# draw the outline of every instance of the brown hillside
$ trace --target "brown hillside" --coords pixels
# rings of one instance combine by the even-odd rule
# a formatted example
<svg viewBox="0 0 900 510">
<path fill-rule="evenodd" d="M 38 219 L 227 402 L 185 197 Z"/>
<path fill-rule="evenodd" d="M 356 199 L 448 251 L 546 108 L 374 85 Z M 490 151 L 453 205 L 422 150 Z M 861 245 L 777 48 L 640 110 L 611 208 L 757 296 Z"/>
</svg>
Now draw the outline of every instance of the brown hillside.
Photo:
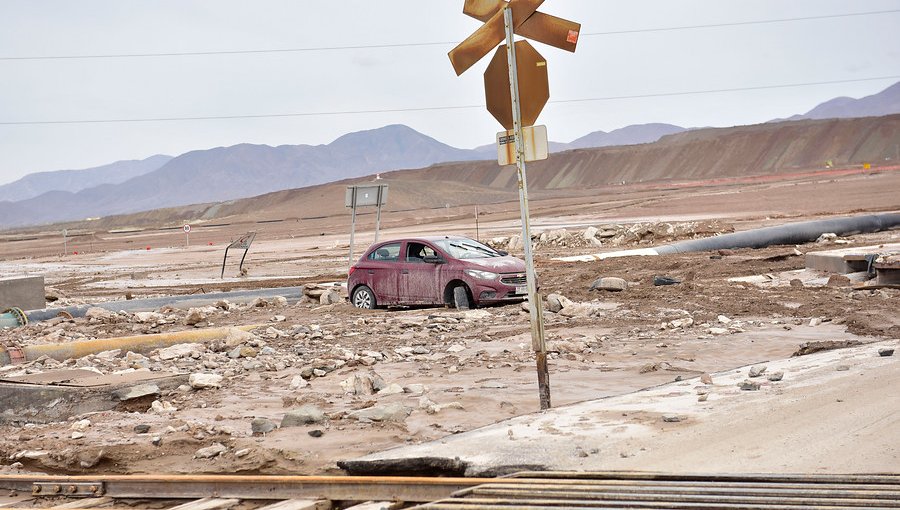
<svg viewBox="0 0 900 510">
<path fill-rule="evenodd" d="M 859 165 L 866 162 L 874 164 L 896 164 L 900 130 L 900 115 L 868 118 L 796 121 L 737 127 L 700 129 L 668 136 L 653 144 L 574 150 L 553 154 L 549 160 L 528 164 L 528 185 L 534 199 L 583 196 L 608 186 L 623 183 L 676 182 L 784 174 L 823 169 L 826 160 L 831 160 L 837 167 Z M 438 164 L 424 169 L 395 171 L 381 175 L 390 186 L 388 211 L 431 209 L 470 204 L 488 205 L 517 200 L 516 167 L 498 167 L 495 161 Z M 280 218 L 311 218 L 344 214 L 344 187 L 349 183 L 368 182 L 370 177 L 310 187 L 274 192 L 256 197 L 215 204 L 198 205 L 151 211 L 71 225 L 90 229 L 171 224 L 195 220 L 220 221 L 238 216 L 251 215 L 257 220 Z"/>
</svg>

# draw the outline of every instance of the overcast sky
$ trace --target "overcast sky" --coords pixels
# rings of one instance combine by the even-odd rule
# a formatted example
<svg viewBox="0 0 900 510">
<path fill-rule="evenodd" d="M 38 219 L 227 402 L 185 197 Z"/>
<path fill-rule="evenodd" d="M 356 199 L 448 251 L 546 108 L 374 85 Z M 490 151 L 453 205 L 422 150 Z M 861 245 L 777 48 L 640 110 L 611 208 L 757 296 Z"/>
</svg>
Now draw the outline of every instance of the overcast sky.
<svg viewBox="0 0 900 510">
<path fill-rule="evenodd" d="M 243 143 L 272 144 L 326 144 L 344 133 L 401 123 L 451 145 L 465 149 L 491 143 L 500 126 L 484 109 L 483 72 L 489 56 L 458 78 L 445 54 L 481 24 L 462 14 L 463 0 L 236 1 L 232 0 L 0 0 L 0 184 L 31 172 L 92 167 L 114 161 Z M 582 23 L 582 37 L 574 54 L 535 43 L 548 62 L 551 99 L 537 123 L 547 125 L 551 140 L 567 142 L 596 130 L 607 131 L 636 123 L 663 122 L 689 127 L 751 124 L 806 111 L 835 96 L 861 97 L 875 93 L 900 80 L 900 12 L 781 22 L 656 31 L 652 29 L 827 16 L 900 9 L 900 0 L 547 0 L 539 10 Z M 71 124 L 7 124 L 21 122 L 263 115 L 326 114 L 268 118 Z M 17 57 L 43 57 L 293 49 L 319 50 L 233 54 L 107 58 L 23 59 Z M 890 77 L 886 79 L 714 93 L 658 96 L 662 94 Z M 325 47 L 408 45 L 392 47 L 320 50 Z M 428 110 L 379 113 L 333 113 L 400 109 Z"/>
</svg>

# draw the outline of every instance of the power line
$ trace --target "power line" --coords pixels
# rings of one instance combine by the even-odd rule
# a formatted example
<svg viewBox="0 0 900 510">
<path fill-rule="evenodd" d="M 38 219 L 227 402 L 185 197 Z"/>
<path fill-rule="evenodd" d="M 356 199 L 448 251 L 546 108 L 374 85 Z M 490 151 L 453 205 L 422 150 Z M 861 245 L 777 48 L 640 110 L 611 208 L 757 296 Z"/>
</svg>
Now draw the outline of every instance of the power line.
<svg viewBox="0 0 900 510">
<path fill-rule="evenodd" d="M 683 26 L 642 29 L 587 33 L 580 34 L 581 36 L 612 35 L 668 31 L 684 30 L 738 26 L 803 21 L 873 15 L 895 13 L 900 12 L 900 8 L 893 10 L 874 11 L 864 12 L 814 16 L 751 21 Z"/>
<path fill-rule="evenodd" d="M 353 50 L 368 49 L 386 49 L 408 47 L 441 46 L 456 46 L 459 41 L 439 41 L 431 42 L 362 45 L 267 49 L 205 51 L 183 52 L 149 53 L 111 54 L 65 55 L 25 56 L 0 57 L 0 61 L 60 60 L 77 59 L 143 58 L 148 57 L 165 57 L 198 56 L 256 54 Z M 619 31 L 596 32 L 582 33 L 580 37 L 619 35 L 628 34 L 700 29 L 804 21 L 899 13 L 900 9 L 888 10 L 801 17 L 698 25 L 639 29 Z"/>
<path fill-rule="evenodd" d="M 484 104 L 476 105 L 456 105 L 424 107 L 314 112 L 206 116 L 115 119 L 50 120 L 44 121 L 12 121 L 0 122 L 0 125 L 42 125 L 65 124 L 90 124 L 191 121 L 293 117 L 306 117 L 415 112 L 485 108 Z M 560 100 L 548 101 L 549 104 L 593 102 L 675 96 L 694 95 L 770 89 L 787 88 L 872 81 L 900 79 L 900 75 L 865 78 L 757 86 L 659 93 Z"/>
</svg>

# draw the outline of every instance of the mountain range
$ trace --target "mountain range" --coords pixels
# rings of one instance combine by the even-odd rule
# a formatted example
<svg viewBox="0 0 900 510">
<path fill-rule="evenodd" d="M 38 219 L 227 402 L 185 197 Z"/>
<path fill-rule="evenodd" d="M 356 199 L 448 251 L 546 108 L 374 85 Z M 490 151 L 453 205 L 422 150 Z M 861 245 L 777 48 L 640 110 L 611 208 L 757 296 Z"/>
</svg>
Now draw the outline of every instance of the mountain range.
<svg viewBox="0 0 900 510">
<path fill-rule="evenodd" d="M 326 145 L 284 145 L 275 147 L 247 144 L 193 151 L 174 157 L 159 155 L 138 161 L 124 161 L 90 169 L 32 174 L 12 183 L 0 186 L 0 228 L 5 228 L 125 213 L 188 204 L 224 201 L 286 189 L 310 186 L 392 170 L 422 168 L 439 163 L 493 159 L 497 153 L 494 145 L 470 149 L 454 148 L 403 125 L 391 125 L 382 128 L 347 134 Z M 820 104 L 805 114 L 793 116 L 788 120 L 887 115 L 900 112 L 900 82 L 877 94 L 859 99 L 837 98 Z M 666 124 L 631 125 L 611 132 L 596 131 L 568 143 L 551 142 L 551 152 L 590 148 L 653 143 L 666 136 L 686 132 L 687 128 Z"/>
</svg>

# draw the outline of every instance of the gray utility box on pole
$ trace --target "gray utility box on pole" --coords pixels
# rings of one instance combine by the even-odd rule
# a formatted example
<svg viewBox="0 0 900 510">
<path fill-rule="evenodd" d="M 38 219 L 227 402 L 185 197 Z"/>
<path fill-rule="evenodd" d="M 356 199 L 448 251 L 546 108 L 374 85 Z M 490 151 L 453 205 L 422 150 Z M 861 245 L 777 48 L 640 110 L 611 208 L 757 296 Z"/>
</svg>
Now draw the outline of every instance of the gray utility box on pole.
<svg viewBox="0 0 900 510">
<path fill-rule="evenodd" d="M 24 310 L 37 310 L 45 308 L 46 304 L 45 295 L 45 284 L 43 276 L 27 276 L 21 277 L 4 278 L 0 279 L 0 311 L 15 307 Z"/>
<path fill-rule="evenodd" d="M 378 242 L 382 206 L 386 204 L 388 192 L 388 184 L 372 184 L 370 185 L 364 185 L 348 186 L 346 190 L 345 199 L 345 206 L 352 209 L 350 241 L 348 264 L 352 267 L 354 250 L 355 234 L 356 211 L 358 207 L 362 207 L 373 206 L 377 207 L 376 219 L 375 238 L 374 242 Z"/>
</svg>

